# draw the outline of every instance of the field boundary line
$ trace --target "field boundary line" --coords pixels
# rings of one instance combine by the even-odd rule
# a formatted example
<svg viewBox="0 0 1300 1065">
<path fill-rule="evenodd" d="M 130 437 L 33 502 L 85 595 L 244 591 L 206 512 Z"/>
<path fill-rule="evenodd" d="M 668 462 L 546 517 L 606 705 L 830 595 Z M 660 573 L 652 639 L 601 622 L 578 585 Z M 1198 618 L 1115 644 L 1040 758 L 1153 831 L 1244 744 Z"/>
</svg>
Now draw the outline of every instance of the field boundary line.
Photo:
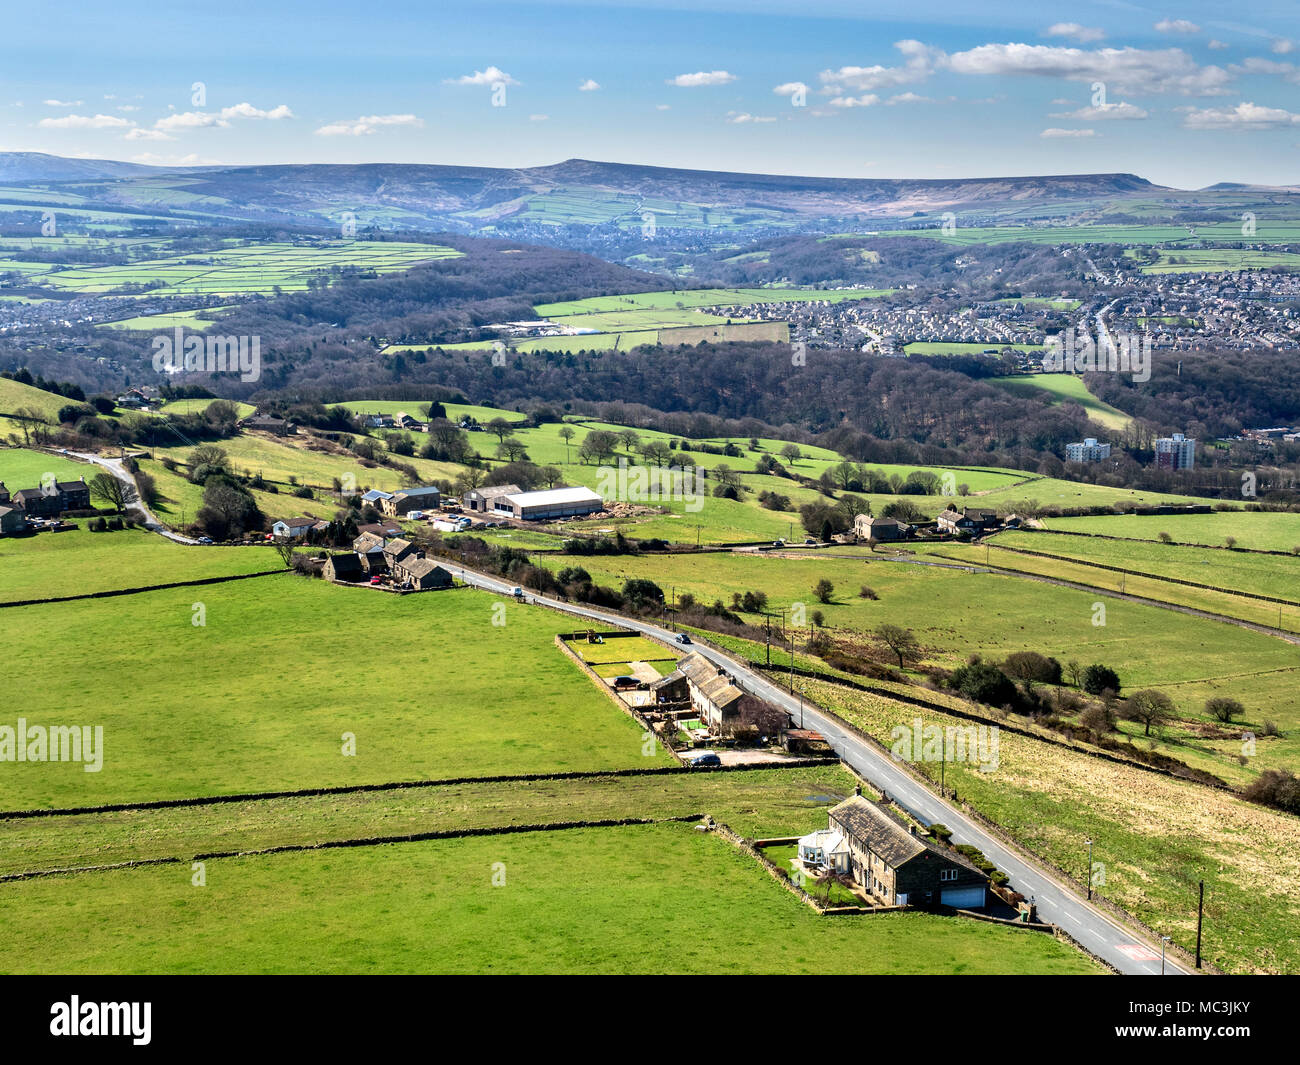
<svg viewBox="0 0 1300 1065">
<path fill-rule="evenodd" d="M 541 832 L 699 822 L 706 816 L 698 813 L 661 818 L 631 818 L 576 821 L 439 830 L 379 837 L 364 837 L 299 844 L 283 844 L 272 847 L 238 851 L 203 852 L 188 857 L 172 856 L 133 860 L 102 865 L 64 867 L 42 870 L 30 870 L 0 875 L 0 884 L 53 876 L 112 871 L 139 867 L 235 858 L 258 857 L 334 849 L 379 846 L 394 844 Z"/>
<path fill-rule="evenodd" d="M 21 600 L 0 602 L 0 609 L 6 608 L 65 603 L 92 599 L 116 597 L 177 588 L 204 586 L 287 573 L 289 570 L 282 568 L 249 573 L 197 579 L 163 584 L 122 589 L 113 589 L 67 596 L 30 600 Z"/>
</svg>

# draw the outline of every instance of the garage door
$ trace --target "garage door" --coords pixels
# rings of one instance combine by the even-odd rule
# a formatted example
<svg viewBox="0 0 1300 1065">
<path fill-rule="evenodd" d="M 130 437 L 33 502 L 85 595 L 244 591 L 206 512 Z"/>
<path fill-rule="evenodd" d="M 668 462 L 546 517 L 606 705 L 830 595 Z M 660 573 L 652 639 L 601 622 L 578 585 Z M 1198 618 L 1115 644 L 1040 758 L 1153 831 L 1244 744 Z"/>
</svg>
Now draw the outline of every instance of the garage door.
<svg viewBox="0 0 1300 1065">
<path fill-rule="evenodd" d="M 941 902 L 945 905 L 962 909 L 979 908 L 983 906 L 985 901 L 985 887 L 978 886 L 944 889 L 941 893 Z"/>
</svg>

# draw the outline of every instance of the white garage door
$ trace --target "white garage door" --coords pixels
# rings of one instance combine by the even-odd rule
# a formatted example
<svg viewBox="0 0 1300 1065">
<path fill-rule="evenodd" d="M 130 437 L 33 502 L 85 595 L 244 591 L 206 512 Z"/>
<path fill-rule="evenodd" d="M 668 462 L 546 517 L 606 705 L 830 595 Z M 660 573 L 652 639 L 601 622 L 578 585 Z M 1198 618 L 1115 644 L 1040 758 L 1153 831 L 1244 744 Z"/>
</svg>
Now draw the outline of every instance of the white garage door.
<svg viewBox="0 0 1300 1065">
<path fill-rule="evenodd" d="M 981 908 L 985 903 L 985 887 L 977 885 L 978 886 L 944 889 L 941 893 L 941 902 L 945 905 L 962 909 Z"/>
</svg>

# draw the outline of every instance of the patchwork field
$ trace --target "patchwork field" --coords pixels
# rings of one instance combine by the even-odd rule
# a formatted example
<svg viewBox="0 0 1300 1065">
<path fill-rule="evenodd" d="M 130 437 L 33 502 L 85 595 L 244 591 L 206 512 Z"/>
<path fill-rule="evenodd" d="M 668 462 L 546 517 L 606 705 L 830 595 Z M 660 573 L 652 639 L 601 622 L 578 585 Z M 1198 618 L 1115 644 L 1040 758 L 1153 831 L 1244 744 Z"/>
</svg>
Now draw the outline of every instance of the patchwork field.
<svg viewBox="0 0 1300 1065">
<path fill-rule="evenodd" d="M 640 729 L 613 706 L 552 644 L 565 619 L 468 589 L 399 598 L 367 589 L 346 589 L 287 574 L 208 587 L 143 593 L 124 602 L 114 599 L 8 609 L 1 618 L 8 667 L 15 676 L 42 674 L 43 685 L 24 699 L 23 712 L 30 723 L 102 724 L 105 750 L 103 771 L 88 774 L 76 763 L 21 763 L 9 768 L 0 782 L 0 809 L 76 806 L 201 795 L 505 773 L 587 770 L 669 764 L 663 752 L 643 755 Z M 47 669 L 53 655 L 61 661 L 74 648 L 90 648 L 89 669 Z M 92 678 L 101 678 L 125 693 L 86 701 Z M 383 648 L 383 670 L 359 647 Z M 344 756 L 345 733 L 355 736 L 356 756 Z M 389 688 L 378 683 L 381 676 L 408 679 Z"/>
<path fill-rule="evenodd" d="M 1242 510 L 1188 515 L 1139 515 L 1129 514 L 1045 519 L 1049 529 L 1119 537 L 1125 539 L 1159 541 L 1161 532 L 1167 532 L 1174 542 L 1215 546 L 1225 545 L 1228 536 L 1236 538 L 1238 547 L 1258 551 L 1283 551 L 1300 555 L 1300 513 L 1247 511 Z"/>
</svg>

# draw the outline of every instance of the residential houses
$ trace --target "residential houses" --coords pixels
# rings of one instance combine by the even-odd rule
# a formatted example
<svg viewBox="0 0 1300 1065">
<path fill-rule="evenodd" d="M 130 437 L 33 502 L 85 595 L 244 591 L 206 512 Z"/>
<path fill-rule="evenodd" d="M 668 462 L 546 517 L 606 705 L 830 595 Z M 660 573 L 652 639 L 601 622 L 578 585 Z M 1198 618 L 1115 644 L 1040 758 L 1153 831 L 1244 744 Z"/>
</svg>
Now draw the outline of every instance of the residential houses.
<svg viewBox="0 0 1300 1065">
<path fill-rule="evenodd" d="M 1175 470 L 1191 470 L 1195 465 L 1195 439 L 1186 438 L 1182 433 L 1175 433 L 1170 437 L 1157 438 L 1155 442 L 1155 458 L 1157 468 Z"/>
<path fill-rule="evenodd" d="M 998 527 L 1000 523 L 996 511 L 988 509 L 965 507 L 959 512 L 950 507 L 937 516 L 936 523 L 939 532 L 951 535 L 964 535 L 977 536 Z"/>
<path fill-rule="evenodd" d="M 319 519 L 311 517 L 296 517 L 277 521 L 272 526 L 272 535 L 278 540 L 296 540 L 303 539 L 321 523 Z"/>
<path fill-rule="evenodd" d="M 837 871 L 844 872 L 885 905 L 946 906 L 962 909 L 977 909 L 985 905 L 989 878 L 959 853 L 921 836 L 888 809 L 886 804 L 870 802 L 859 791 L 829 811 L 828 834 L 815 843 L 808 836 L 799 842 L 802 856 L 806 839 L 811 847 L 820 845 L 828 864 L 832 862 Z"/>
<path fill-rule="evenodd" d="M 16 506 L 0 505 L 0 535 L 13 535 L 25 531 L 27 527 L 27 521 L 25 512 Z"/>
<path fill-rule="evenodd" d="M 689 697 L 693 709 L 709 729 L 716 730 L 735 723 L 748 708 L 762 706 L 762 701 L 742 690 L 723 669 L 715 665 L 695 651 L 679 661 L 678 670 L 686 679 Z"/>
</svg>

